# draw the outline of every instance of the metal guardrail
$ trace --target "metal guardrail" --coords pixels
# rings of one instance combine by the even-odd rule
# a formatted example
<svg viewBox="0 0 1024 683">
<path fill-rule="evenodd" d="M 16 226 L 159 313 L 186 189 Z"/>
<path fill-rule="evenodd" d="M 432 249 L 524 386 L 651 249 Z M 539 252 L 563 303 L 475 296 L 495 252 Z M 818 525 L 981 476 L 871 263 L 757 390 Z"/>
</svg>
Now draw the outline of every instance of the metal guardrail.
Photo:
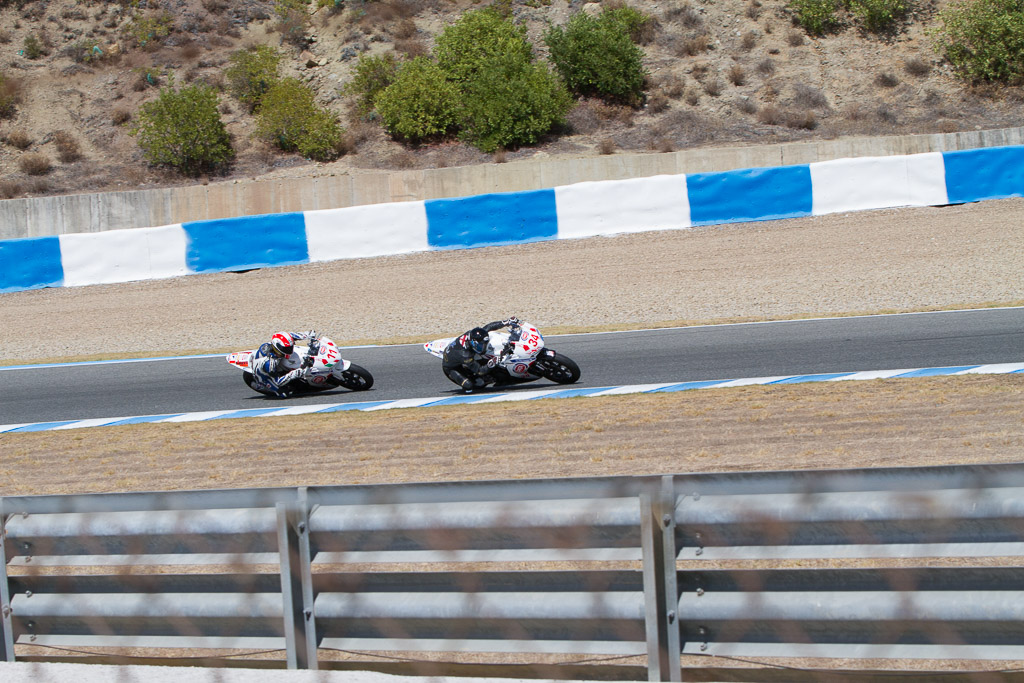
<svg viewBox="0 0 1024 683">
<path fill-rule="evenodd" d="M 681 681 L 681 656 L 1024 661 L 1024 468 L 1024 464 L 930 468 L 747 473 L 375 486 L 324 487 L 0 498 L 3 538 L 0 553 L 1 660 L 48 660 L 39 648 L 174 648 L 210 652 L 253 648 L 283 650 L 289 668 L 337 667 L 326 653 L 447 653 L 451 663 L 476 652 L 541 657 L 645 657 L 649 680 Z M 482 670 L 491 675 L 530 675 L 503 659 Z M 927 566 L 924 558 L 961 557 L 955 566 Z M 743 680 L 751 670 L 731 669 L 721 679 Z M 641 668 L 624 666 L 620 677 L 637 678 Z M 437 673 L 442 663 L 433 660 L 424 671 Z"/>
</svg>

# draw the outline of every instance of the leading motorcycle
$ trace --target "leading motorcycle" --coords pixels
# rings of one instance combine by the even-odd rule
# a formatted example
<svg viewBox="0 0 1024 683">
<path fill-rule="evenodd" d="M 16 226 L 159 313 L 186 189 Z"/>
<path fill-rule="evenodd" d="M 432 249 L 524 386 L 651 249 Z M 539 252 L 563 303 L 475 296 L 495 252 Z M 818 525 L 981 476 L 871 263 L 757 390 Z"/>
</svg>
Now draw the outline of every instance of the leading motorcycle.
<svg viewBox="0 0 1024 683">
<path fill-rule="evenodd" d="M 497 385 L 508 385 L 534 381 L 543 378 L 561 384 L 571 384 L 579 380 L 581 374 L 579 366 L 572 359 L 546 346 L 544 338 L 536 327 L 530 323 L 523 322 L 506 330 L 489 331 L 487 349 L 484 355 L 487 359 L 487 374 L 484 378 L 492 381 Z M 445 349 L 459 337 L 438 339 L 424 344 L 425 351 L 439 358 L 443 358 Z"/>
<path fill-rule="evenodd" d="M 304 360 L 308 367 L 307 374 L 288 383 L 285 388 L 289 394 L 299 394 L 316 392 L 334 388 L 343 387 L 353 391 L 364 391 L 372 388 L 374 380 L 371 373 L 364 368 L 341 357 L 340 351 L 335 343 L 327 337 L 321 337 L 310 340 L 308 347 L 297 347 L 283 361 L 288 371 L 302 367 Z M 273 396 L 271 392 L 254 387 L 251 362 L 258 350 L 249 350 L 230 353 L 227 357 L 227 362 L 244 371 L 243 378 L 247 386 L 260 393 Z"/>
</svg>

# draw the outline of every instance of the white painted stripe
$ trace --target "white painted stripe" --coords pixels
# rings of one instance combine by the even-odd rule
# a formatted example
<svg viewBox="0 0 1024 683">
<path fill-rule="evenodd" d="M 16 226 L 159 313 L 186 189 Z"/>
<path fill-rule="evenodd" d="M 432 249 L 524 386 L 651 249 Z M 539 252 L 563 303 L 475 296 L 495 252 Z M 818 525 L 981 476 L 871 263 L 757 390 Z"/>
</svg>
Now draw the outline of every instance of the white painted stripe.
<svg viewBox="0 0 1024 683">
<path fill-rule="evenodd" d="M 1024 363 L 1006 363 L 1002 364 L 995 364 L 983 365 L 956 373 L 957 375 L 978 374 L 1003 374 L 1016 372 L 1024 370 Z"/>
<path fill-rule="evenodd" d="M 589 395 L 595 397 L 650 392 L 659 389 L 679 384 L 679 382 L 674 382 L 670 383 L 646 384 L 614 387 Z"/>
<path fill-rule="evenodd" d="M 835 378 L 827 381 L 866 380 L 891 378 L 908 372 L 912 372 L 915 369 L 897 369 L 895 370 L 869 371 L 853 373 L 847 376 Z"/>
<path fill-rule="evenodd" d="M 299 415 L 317 412 L 343 404 L 338 403 L 333 404 L 307 405 L 284 408 L 264 415 L 268 417 L 289 416 Z"/>
<path fill-rule="evenodd" d="M 781 380 L 790 379 L 801 375 L 789 375 L 782 376 L 755 378 L 748 378 L 732 380 L 723 380 L 722 383 L 704 388 L 729 388 L 745 386 L 769 384 Z"/>
<path fill-rule="evenodd" d="M 401 399 L 363 409 L 367 412 L 400 408 L 420 407 L 430 403 L 434 403 L 451 397 L 446 397 L 434 396 L 436 397 L 405 399 Z"/>
<path fill-rule="evenodd" d="M 691 224 L 686 178 L 683 173 L 625 180 L 584 182 L 555 188 L 555 196 L 559 239 L 587 237 L 646 231 L 688 228 Z"/>
<path fill-rule="evenodd" d="M 424 200 L 392 203 L 365 205 L 335 209 L 304 212 L 307 244 L 310 261 L 315 262 L 372 257 L 429 250 L 427 218 Z"/>
<path fill-rule="evenodd" d="M 939 205 L 948 203 L 945 181 L 944 161 L 941 153 L 927 153 L 905 156 L 848 158 L 809 164 L 813 189 L 812 214 L 817 215 L 839 212 L 907 206 Z"/>
<path fill-rule="evenodd" d="M 175 416 L 161 420 L 156 421 L 153 423 L 170 423 L 187 422 L 202 421 L 224 415 L 228 415 L 234 413 L 239 413 L 238 417 L 244 417 L 245 411 L 233 410 L 223 410 L 219 411 L 210 411 L 190 413 Z"/>
<path fill-rule="evenodd" d="M 553 389 L 551 390 L 546 390 L 524 391 L 506 394 L 502 394 L 489 397 L 479 402 L 480 403 L 510 402 L 532 400 L 540 398 L 563 391 L 565 389 Z"/>
<path fill-rule="evenodd" d="M 16 424 L 4 425 L 0 426 L 0 433 L 8 432 L 22 427 L 29 426 L 36 423 L 22 423 Z"/>
<path fill-rule="evenodd" d="M 161 227 L 116 230 L 94 233 L 74 233 L 59 236 L 65 286 L 78 286 L 175 277 L 190 274 L 186 264 L 187 237 L 180 223 Z"/>
<path fill-rule="evenodd" d="M 99 418 L 82 420 L 53 428 L 54 431 L 61 430 L 76 429 L 107 425 L 125 419 L 129 419 L 129 417 L 117 417 L 115 418 Z"/>
</svg>

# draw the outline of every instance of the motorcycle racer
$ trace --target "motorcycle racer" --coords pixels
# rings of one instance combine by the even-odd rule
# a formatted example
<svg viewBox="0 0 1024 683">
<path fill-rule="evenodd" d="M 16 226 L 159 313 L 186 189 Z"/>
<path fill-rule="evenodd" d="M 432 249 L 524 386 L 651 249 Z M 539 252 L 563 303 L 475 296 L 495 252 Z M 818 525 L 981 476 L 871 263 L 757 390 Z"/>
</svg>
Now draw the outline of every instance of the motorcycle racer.
<svg viewBox="0 0 1024 683">
<path fill-rule="evenodd" d="M 247 385 L 258 391 L 269 392 L 278 397 L 283 398 L 289 396 L 285 386 L 294 379 L 305 376 L 309 368 L 306 360 L 299 368 L 289 370 L 286 362 L 293 352 L 295 341 L 310 340 L 312 345 L 318 337 L 316 331 L 312 330 L 306 332 L 276 332 L 269 341 L 261 345 L 251 360 L 251 382 L 246 374 Z"/>
<path fill-rule="evenodd" d="M 442 368 L 446 376 L 465 391 L 470 394 L 474 389 L 484 387 L 490 382 L 488 360 L 485 355 L 487 351 L 489 332 L 506 327 L 514 327 L 520 325 L 520 320 L 513 316 L 506 319 L 489 323 L 481 327 L 474 328 L 452 341 L 444 351 Z"/>
</svg>

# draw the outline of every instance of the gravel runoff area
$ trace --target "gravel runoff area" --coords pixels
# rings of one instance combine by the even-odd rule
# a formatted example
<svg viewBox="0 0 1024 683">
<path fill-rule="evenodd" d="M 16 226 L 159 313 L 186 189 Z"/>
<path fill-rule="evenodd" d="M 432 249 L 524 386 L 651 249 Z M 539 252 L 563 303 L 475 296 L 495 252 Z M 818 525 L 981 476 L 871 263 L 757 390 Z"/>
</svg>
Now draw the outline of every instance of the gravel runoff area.
<svg viewBox="0 0 1024 683">
<path fill-rule="evenodd" d="M 38 290 L 0 295 L 0 346 L 5 364 L 42 359 L 109 357 L 252 347 L 275 329 L 317 329 L 340 342 L 426 339 L 457 333 L 476 324 L 513 314 L 537 324 L 542 331 L 634 327 L 667 323 L 780 318 L 850 313 L 945 308 L 1024 301 L 1024 198 L 952 206 L 886 210 L 470 250 L 435 252 L 124 284 Z"/>
</svg>

